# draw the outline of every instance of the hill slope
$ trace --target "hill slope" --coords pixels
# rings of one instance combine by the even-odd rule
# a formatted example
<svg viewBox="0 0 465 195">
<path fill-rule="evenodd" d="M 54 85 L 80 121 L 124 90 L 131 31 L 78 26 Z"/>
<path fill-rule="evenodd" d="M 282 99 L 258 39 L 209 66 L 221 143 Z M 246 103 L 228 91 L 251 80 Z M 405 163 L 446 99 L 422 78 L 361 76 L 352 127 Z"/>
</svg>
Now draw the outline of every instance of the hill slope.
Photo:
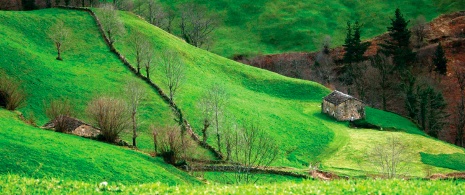
<svg viewBox="0 0 465 195">
<path fill-rule="evenodd" d="M 357 20 L 364 24 L 363 29 L 364 38 L 370 38 L 385 32 L 395 9 L 400 8 L 406 19 L 414 19 L 420 15 L 424 15 L 428 21 L 441 14 L 465 9 L 465 0 L 398 0 L 388 1 L 378 0 L 366 1 L 344 0 L 325 1 L 311 0 L 307 1 L 291 0 L 257 0 L 252 3 L 246 0 L 237 0 L 233 1 L 223 0 L 216 1 L 194 0 L 159 0 L 167 5 L 174 7 L 184 2 L 193 2 L 204 5 L 214 12 L 223 14 L 224 22 L 217 30 L 215 34 L 216 44 L 212 47 L 212 52 L 228 57 L 241 54 L 271 54 L 295 51 L 313 51 L 319 48 L 325 35 L 331 36 L 334 45 L 342 45 L 345 37 L 346 22 Z"/>
<path fill-rule="evenodd" d="M 274 165 L 306 169 L 310 161 L 322 161 L 325 169 L 351 169 L 356 172 L 361 169 L 351 161 L 353 157 L 342 151 L 349 150 L 353 153 L 364 153 L 364 148 L 350 146 L 360 143 L 367 147 L 377 143 L 392 133 L 367 130 L 359 131 L 348 128 L 347 123 L 336 122 L 320 113 L 321 99 L 331 91 L 316 83 L 288 78 L 280 75 L 241 64 L 191 46 L 179 39 L 153 26 L 129 13 L 120 12 L 129 36 L 137 30 L 148 36 L 158 55 L 167 50 L 177 51 L 186 68 L 186 81 L 175 100 L 184 112 L 185 116 L 199 134 L 202 125 L 201 114 L 197 109 L 197 103 L 207 87 L 214 85 L 223 85 L 229 95 L 228 118 L 240 124 L 244 121 L 255 121 L 272 137 L 276 140 L 276 144 L 280 149 L 280 156 Z M 4 55 L 0 56 L 0 64 L 8 74 L 20 79 L 30 95 L 27 107 L 21 110 L 27 114 L 33 112 L 43 124 L 45 120 L 42 103 L 44 99 L 59 97 L 70 98 L 77 106 L 79 112 L 84 113 L 86 102 L 99 93 L 118 93 L 123 86 L 125 80 L 133 78 L 130 73 L 108 50 L 100 36 L 95 24 L 86 12 L 49 9 L 31 12 L 0 12 L 2 20 L 0 31 L 0 50 Z M 419 152 L 431 154 L 446 153 L 464 153 L 462 149 L 425 137 L 420 130 L 407 120 L 396 115 L 368 108 L 368 121 L 386 127 L 394 127 L 406 132 L 400 137 L 404 142 L 415 143 L 411 148 L 418 156 L 411 160 L 412 165 L 422 164 Z M 168 124 L 171 117 L 168 108 L 155 93 L 149 91 L 141 116 L 144 123 L 140 129 L 144 132 L 139 137 L 142 149 L 152 150 L 150 132 L 147 127 L 150 123 Z M 73 29 L 76 45 L 65 53 L 63 62 L 56 61 L 52 44 L 46 37 L 45 31 L 59 18 L 64 20 L 69 27 Z M 116 46 L 132 63 L 135 59 L 128 43 L 119 42 Z M 159 65 L 157 71 L 152 75 L 155 82 L 162 85 L 161 70 Z M 433 140 L 437 145 L 426 145 L 420 148 L 415 145 L 428 143 Z M 422 175 L 422 171 L 416 170 L 411 174 Z M 436 169 L 441 172 L 449 172 L 449 169 Z M 443 152 L 436 149 L 438 145 L 443 148 Z M 33 21 L 24 25 L 20 21 Z M 359 161 L 368 161 L 360 156 Z M 85 114 L 79 114 L 85 119 Z"/>
<path fill-rule="evenodd" d="M 200 183 L 185 173 L 165 164 L 161 159 L 155 159 L 145 154 L 90 140 L 78 137 L 72 135 L 62 134 L 31 127 L 25 124 L 16 117 L 15 114 L 4 110 L 0 110 L 0 146 L 0 175 L 9 174 L 17 174 L 25 177 L 44 178 L 57 178 L 69 180 L 90 182 L 98 183 L 103 181 L 114 182 L 119 182 L 127 184 L 132 183 L 145 183 L 157 181 L 170 185 L 189 184 Z"/>
<path fill-rule="evenodd" d="M 240 123 L 245 120 L 259 121 L 260 127 L 267 131 L 269 135 L 277 140 L 277 144 L 281 150 L 281 155 L 275 164 L 282 166 L 291 166 L 305 169 L 310 161 L 320 161 L 327 162 L 327 168 L 348 167 L 355 170 L 361 170 L 359 166 L 353 163 L 350 155 L 340 152 L 354 144 L 364 143 L 360 145 L 368 147 L 384 141 L 385 135 L 391 135 L 391 132 L 379 132 L 371 130 L 359 131 L 347 127 L 347 123 L 336 122 L 320 113 L 321 99 L 331 91 L 318 84 L 310 82 L 284 77 L 277 74 L 248 66 L 223 58 L 191 46 L 171 35 L 166 33 L 131 14 L 121 13 L 122 17 L 127 29 L 131 32 L 138 31 L 148 37 L 156 47 L 157 53 L 161 53 L 166 50 L 175 50 L 179 52 L 179 57 L 183 59 L 186 67 L 186 80 L 176 100 L 198 134 L 202 126 L 201 115 L 197 109 L 196 104 L 207 87 L 214 85 L 222 85 L 230 95 L 228 113 L 227 117 L 235 119 Z M 419 152 L 424 151 L 428 153 L 465 153 L 460 148 L 429 138 L 412 123 L 406 119 L 394 114 L 367 108 L 367 120 L 384 128 L 391 127 L 405 132 L 398 133 L 401 140 L 412 144 L 409 149 L 414 151 L 415 155 L 410 162 L 417 165 L 422 164 Z M 121 43 L 116 46 L 131 62 L 135 63 L 135 58 L 126 43 Z M 153 78 L 156 83 L 162 83 L 160 65 Z M 352 153 L 365 153 L 365 148 L 351 148 Z M 416 169 L 412 172 L 417 175 L 423 175 L 422 170 Z M 445 169 L 438 169 L 434 171 L 449 172 Z M 368 159 L 357 157 L 361 161 L 367 161 Z M 429 141 L 436 144 L 429 145 Z M 437 150 L 438 146 L 441 150 Z"/>
<path fill-rule="evenodd" d="M 27 106 L 20 110 L 28 117 L 32 112 L 40 126 L 49 120 L 45 117 L 44 104 L 53 99 L 69 99 L 77 112 L 77 117 L 89 122 L 84 110 L 91 99 L 103 95 L 120 96 L 128 80 L 134 79 L 134 77 L 117 58 L 111 53 L 101 37 L 95 23 L 90 15 L 84 12 L 55 9 L 48 9 L 30 12 L 0 12 L 0 36 L 3 41 L 0 42 L 0 62 L 2 71 L 22 82 L 25 90 L 28 94 Z M 143 82 L 139 81 L 146 91 L 146 97 L 140 108 L 141 134 L 138 139 L 139 147 L 148 151 L 153 151 L 152 135 L 148 128 L 150 124 L 161 125 L 170 123 L 171 113 L 169 108 L 158 95 Z M 63 61 L 55 60 L 56 51 L 52 42 L 48 37 L 47 33 L 50 27 L 58 20 L 62 20 L 72 32 L 70 45 L 63 53 Z M 125 140 L 130 140 L 129 132 Z"/>
</svg>

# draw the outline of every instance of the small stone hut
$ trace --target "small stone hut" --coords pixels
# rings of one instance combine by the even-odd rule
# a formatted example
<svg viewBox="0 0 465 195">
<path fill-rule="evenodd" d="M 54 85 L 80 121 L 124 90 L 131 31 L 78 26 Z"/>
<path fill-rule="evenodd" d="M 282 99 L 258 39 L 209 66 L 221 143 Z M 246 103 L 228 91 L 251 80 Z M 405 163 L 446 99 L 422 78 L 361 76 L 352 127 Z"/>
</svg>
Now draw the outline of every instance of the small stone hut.
<svg viewBox="0 0 465 195">
<path fill-rule="evenodd" d="M 363 102 L 349 95 L 343 93 L 336 90 L 324 98 L 321 106 L 322 112 L 329 115 L 333 117 L 339 121 L 352 121 L 365 118 L 365 107 Z"/>
<path fill-rule="evenodd" d="M 54 130 L 58 122 L 59 122 L 63 123 L 63 127 L 64 127 L 63 131 L 69 133 L 79 136 L 89 138 L 95 138 L 100 134 L 100 130 L 99 130 L 84 122 L 78 119 L 66 116 L 62 116 L 62 118 L 58 118 L 58 117 L 55 119 L 50 121 L 43 126 L 44 129 L 52 129 Z"/>
</svg>

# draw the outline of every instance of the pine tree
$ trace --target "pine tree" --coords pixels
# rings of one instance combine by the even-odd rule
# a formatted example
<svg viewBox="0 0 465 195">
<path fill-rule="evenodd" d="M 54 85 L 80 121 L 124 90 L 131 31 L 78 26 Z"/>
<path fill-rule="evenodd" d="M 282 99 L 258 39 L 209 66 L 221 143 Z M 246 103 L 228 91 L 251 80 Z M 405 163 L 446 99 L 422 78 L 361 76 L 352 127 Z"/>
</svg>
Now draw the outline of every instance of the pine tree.
<svg viewBox="0 0 465 195">
<path fill-rule="evenodd" d="M 365 59 L 363 56 L 366 51 L 370 45 L 370 42 L 366 42 L 362 43 L 361 40 L 361 30 L 362 24 L 361 26 L 357 20 L 353 28 L 354 32 L 352 40 L 353 48 L 353 58 L 354 62 L 360 62 L 364 60 Z"/>
<path fill-rule="evenodd" d="M 410 67 L 415 58 L 415 54 L 410 47 L 410 41 L 411 33 L 409 29 L 407 28 L 409 21 L 406 21 L 401 13 L 398 7 L 395 12 L 395 18 L 391 20 L 391 24 L 388 28 L 390 39 L 385 41 L 383 44 L 380 44 L 381 48 L 381 52 L 388 56 L 393 56 L 393 61 L 397 68 L 402 70 L 403 69 Z"/>
<path fill-rule="evenodd" d="M 436 49 L 433 59 L 433 63 L 435 67 L 435 69 L 433 70 L 442 75 L 446 75 L 447 73 L 447 63 L 448 61 L 445 55 L 445 52 L 440 42 Z"/>
<path fill-rule="evenodd" d="M 351 64 L 353 60 L 353 55 L 352 57 L 353 51 L 353 38 L 352 29 L 350 21 L 348 22 L 347 23 L 347 32 L 345 42 L 343 46 L 345 51 L 343 58 L 344 63 L 347 64 Z"/>
<path fill-rule="evenodd" d="M 21 0 L 22 6 L 24 11 L 27 11 L 37 9 L 37 7 L 35 3 L 35 0 Z"/>
</svg>

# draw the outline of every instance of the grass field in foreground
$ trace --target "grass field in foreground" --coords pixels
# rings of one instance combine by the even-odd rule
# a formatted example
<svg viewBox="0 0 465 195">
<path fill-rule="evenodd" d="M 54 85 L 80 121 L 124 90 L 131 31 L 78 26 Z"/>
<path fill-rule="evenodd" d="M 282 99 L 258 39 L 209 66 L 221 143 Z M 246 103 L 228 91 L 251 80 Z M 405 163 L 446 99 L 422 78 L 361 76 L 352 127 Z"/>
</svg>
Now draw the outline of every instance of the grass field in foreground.
<svg viewBox="0 0 465 195">
<path fill-rule="evenodd" d="M 439 180 L 434 181 L 416 180 L 346 180 L 324 181 L 315 181 L 309 180 L 297 183 L 291 182 L 278 183 L 258 185 L 241 185 L 237 186 L 223 185 L 186 186 L 169 186 L 159 183 L 154 183 L 138 185 L 123 185 L 115 183 L 110 183 L 105 187 L 99 187 L 99 183 L 95 183 L 75 182 L 66 180 L 48 179 L 42 179 L 38 180 L 34 179 L 20 177 L 16 175 L 4 175 L 0 177 L 0 193 L 5 194 L 99 194 L 107 192 L 114 192 L 120 194 L 242 194 L 322 194 L 449 194 L 453 195 L 465 193 L 465 182 L 458 180 L 447 180 L 443 181 Z"/>
<path fill-rule="evenodd" d="M 0 177 L 5 178 L 5 174 L 17 174 L 25 177 L 40 178 L 59 178 L 65 180 L 83 181 L 94 183 L 103 181 L 128 184 L 134 185 L 140 183 L 156 182 L 161 182 L 167 185 L 194 184 L 200 184 L 197 180 L 185 173 L 171 166 L 164 163 L 162 159 L 154 158 L 139 152 L 71 135 L 54 132 L 28 126 L 18 119 L 15 113 L 0 109 L 0 156 Z M 1 186 L 6 184 L 4 183 L 0 185 L 0 194 L 4 194 Z"/>
</svg>

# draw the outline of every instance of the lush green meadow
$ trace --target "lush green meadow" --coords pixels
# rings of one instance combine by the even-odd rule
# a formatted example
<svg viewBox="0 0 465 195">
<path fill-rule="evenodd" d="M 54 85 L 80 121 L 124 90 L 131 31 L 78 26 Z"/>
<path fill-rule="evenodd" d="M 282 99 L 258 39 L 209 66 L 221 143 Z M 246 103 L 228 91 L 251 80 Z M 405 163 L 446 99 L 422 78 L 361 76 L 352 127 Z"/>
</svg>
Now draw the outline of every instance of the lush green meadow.
<svg viewBox="0 0 465 195">
<path fill-rule="evenodd" d="M 410 180 L 349 180 L 319 181 L 309 180 L 297 183 L 293 182 L 275 183 L 271 183 L 260 185 L 239 185 L 235 186 L 218 184 L 213 184 L 201 186 L 168 186 L 159 182 L 139 185 L 124 185 L 110 182 L 106 187 L 97 183 L 92 183 L 80 182 L 56 179 L 33 179 L 20 177 L 16 175 L 2 175 L 0 178 L 0 193 L 5 194 L 100 194 L 110 192 L 121 194 L 450 194 L 452 195 L 465 193 L 465 186 L 463 181 L 451 180 L 440 181 Z"/>
<path fill-rule="evenodd" d="M 175 99 L 194 129 L 198 134 L 202 125 L 201 114 L 197 108 L 197 103 L 204 92 L 212 85 L 222 85 L 229 95 L 226 118 L 240 125 L 245 121 L 254 121 L 273 138 L 280 149 L 280 155 L 273 165 L 292 167 L 302 171 L 306 170 L 310 162 L 322 162 L 322 169 L 352 175 L 360 175 L 364 173 L 359 165 L 368 160 L 362 156 L 357 156 L 390 135 L 399 135 L 400 140 L 409 144 L 415 156 L 407 164 L 415 167 L 410 174 L 414 176 L 425 176 L 422 167 L 428 166 L 435 171 L 443 173 L 451 172 L 456 167 L 444 166 L 436 160 L 425 162 L 419 152 L 436 155 L 441 154 L 464 154 L 463 149 L 427 137 L 411 122 L 394 114 L 368 108 L 368 121 L 387 129 L 396 129 L 397 133 L 359 129 L 350 129 L 346 122 L 337 122 L 321 113 L 321 99 L 331 91 L 318 83 L 288 78 L 274 73 L 244 65 L 189 45 L 178 38 L 151 25 L 130 13 L 119 12 L 127 31 L 125 37 L 116 43 L 116 48 L 134 64 L 134 54 L 127 40 L 136 30 L 148 37 L 158 55 L 167 50 L 174 50 L 183 62 L 186 69 L 185 81 Z M 86 120 L 85 108 L 88 101 L 99 95 L 120 95 L 126 81 L 136 77 L 112 54 L 104 43 L 93 20 L 86 12 L 55 9 L 47 9 L 30 12 L 0 12 L 0 54 L 1 70 L 21 81 L 28 96 L 27 105 L 20 110 L 27 116 L 34 114 L 40 125 L 46 122 L 43 102 L 58 98 L 68 98 L 75 105 L 79 118 Z M 0 172 L 6 180 L 8 173 L 35 178 L 51 177 L 69 180 L 88 181 L 92 183 L 69 183 L 69 185 L 83 185 L 86 191 L 78 191 L 84 188 L 77 187 L 76 192 L 94 192 L 96 183 L 104 180 L 112 182 L 131 183 L 160 182 L 164 184 L 146 184 L 146 188 L 139 188 L 136 184 L 126 189 L 155 190 L 153 186 L 161 186 L 185 183 L 198 183 L 191 177 L 157 160 L 140 153 L 72 136 L 32 128 L 22 123 L 10 112 L 0 111 L 0 144 L 7 146 L 0 148 L 2 157 Z M 171 111 L 157 94 L 140 80 L 148 92 L 140 112 L 141 120 L 139 147 L 145 152 L 153 150 L 151 133 L 148 128 L 149 124 L 164 125 L 173 123 Z M 47 37 L 46 31 L 59 18 L 73 31 L 73 44 L 63 55 L 64 61 L 56 61 L 53 44 Z M 211 189 L 202 189 L 210 192 L 238 192 L 252 193 L 251 186 L 239 187 L 223 186 Z M 152 75 L 153 80 L 165 90 L 161 75 L 161 67 L 157 66 L 156 70 Z M 282 191 L 287 189 L 268 184 L 256 188 Z M 166 188 L 167 192 L 182 193 L 189 188 Z M 21 182 L 30 182 L 34 185 L 35 180 L 19 179 L 17 185 L 29 191 Z M 36 190 L 43 190 L 49 181 L 40 179 L 40 184 Z M 295 190 L 318 190 L 303 185 Z M 271 177 L 271 180 L 283 181 L 288 179 Z M 206 175 L 214 180 L 219 176 L 214 174 Z M 122 137 L 130 141 L 130 134 Z M 356 182 L 347 186 L 360 185 Z M 11 190 L 12 186 L 1 189 Z"/>
<path fill-rule="evenodd" d="M 126 82 L 136 77 L 110 52 L 99 33 L 94 21 L 88 13 L 80 11 L 73 11 L 57 9 L 46 9 L 32 12 L 0 12 L 0 36 L 1 40 L 0 45 L 0 60 L 1 70 L 20 81 L 27 94 L 26 106 L 20 110 L 28 118 L 32 113 L 37 120 L 38 125 L 42 125 L 49 120 L 45 116 L 45 105 L 53 99 L 68 99 L 74 105 L 78 118 L 89 122 L 85 110 L 88 102 L 94 98 L 104 95 L 117 96 L 121 97 Z M 158 94 L 142 81 L 138 81 L 145 89 L 147 93 L 140 110 L 140 125 L 139 148 L 152 152 L 153 144 L 151 133 L 148 128 L 150 124 L 163 125 L 172 123 L 171 111 L 158 95 Z M 47 31 L 58 20 L 64 21 L 67 27 L 72 30 L 72 41 L 63 53 L 63 61 L 56 60 L 56 51 L 52 42 L 48 37 Z M 130 134 L 125 136 L 125 140 L 130 140 Z"/>
<path fill-rule="evenodd" d="M 29 178 L 58 178 L 66 180 L 93 182 L 94 183 L 103 181 L 128 184 L 148 183 L 157 181 L 168 185 L 191 184 L 197 184 L 201 183 L 187 174 L 171 166 L 164 163 L 162 159 L 150 157 L 146 154 L 112 145 L 91 140 L 71 135 L 54 132 L 28 126 L 18 119 L 16 114 L 5 110 L 0 110 L 0 157 L 0 177 L 5 178 L 4 175 L 11 174 L 19 175 Z M 4 194 L 1 190 L 0 186 L 0 194 Z"/>
<path fill-rule="evenodd" d="M 184 2 L 194 2 L 204 5 L 213 12 L 222 16 L 223 22 L 214 34 L 215 42 L 212 51 L 223 56 L 230 57 L 240 54 L 250 55 L 263 54 L 271 54 L 295 51 L 313 51 L 318 49 L 324 37 L 328 35 L 332 37 L 333 46 L 342 45 L 344 40 L 347 21 L 359 20 L 363 25 L 363 39 L 371 38 L 385 32 L 387 27 L 390 22 L 389 18 L 393 17 L 395 8 L 400 8 L 405 17 L 412 20 L 423 14 L 428 21 L 444 13 L 465 9 L 465 0 L 394 0 L 390 1 L 378 0 L 361 1 L 355 0 L 328 0 L 324 1 L 314 0 L 307 1 L 291 0 L 258 0 L 251 2 L 247 0 L 219 0 L 215 1 L 201 0 L 159 0 L 167 5 L 174 7 Z"/>
<path fill-rule="evenodd" d="M 227 118 L 234 119 L 240 125 L 244 120 L 255 121 L 274 139 L 281 150 L 280 155 L 274 165 L 279 166 L 288 166 L 305 169 L 310 162 L 329 162 L 324 168 L 331 170 L 353 169 L 356 173 L 362 168 L 352 161 L 365 161 L 369 160 L 358 156 L 354 159 L 350 154 L 364 153 L 369 146 L 385 141 L 386 136 L 395 134 L 385 130 L 395 130 L 402 141 L 411 143 L 411 147 L 415 154 L 410 163 L 421 167 L 422 163 L 419 152 L 425 152 L 435 154 L 442 152 L 436 148 L 444 149 L 444 153 L 465 153 L 462 149 L 428 137 L 412 122 L 395 114 L 373 109 L 367 107 L 367 121 L 383 127 L 383 131 L 350 129 L 346 122 L 338 122 L 320 113 L 321 99 L 331 91 L 316 83 L 289 78 L 253 67 L 243 65 L 200 49 L 190 46 L 178 38 L 166 33 L 131 14 L 124 13 L 120 14 L 128 30 L 128 36 L 137 31 L 148 37 L 152 42 L 157 54 L 167 50 L 179 51 L 179 57 L 184 61 L 186 68 L 186 80 L 175 100 L 184 112 L 193 127 L 199 134 L 202 126 L 201 114 L 197 109 L 197 103 L 202 95 L 211 85 L 222 85 L 229 94 Z M 117 47 L 131 62 L 135 64 L 135 57 L 128 43 L 118 43 Z M 160 84 L 164 89 L 160 65 L 153 77 L 154 82 Z M 423 168 L 412 169 L 412 175 L 423 176 Z M 451 172 L 447 169 L 438 169 L 439 172 Z M 349 154 L 344 148 L 350 148 Z M 215 142 L 210 140 L 211 144 L 215 146 Z M 436 144 L 428 144 L 429 140 Z"/>
</svg>

